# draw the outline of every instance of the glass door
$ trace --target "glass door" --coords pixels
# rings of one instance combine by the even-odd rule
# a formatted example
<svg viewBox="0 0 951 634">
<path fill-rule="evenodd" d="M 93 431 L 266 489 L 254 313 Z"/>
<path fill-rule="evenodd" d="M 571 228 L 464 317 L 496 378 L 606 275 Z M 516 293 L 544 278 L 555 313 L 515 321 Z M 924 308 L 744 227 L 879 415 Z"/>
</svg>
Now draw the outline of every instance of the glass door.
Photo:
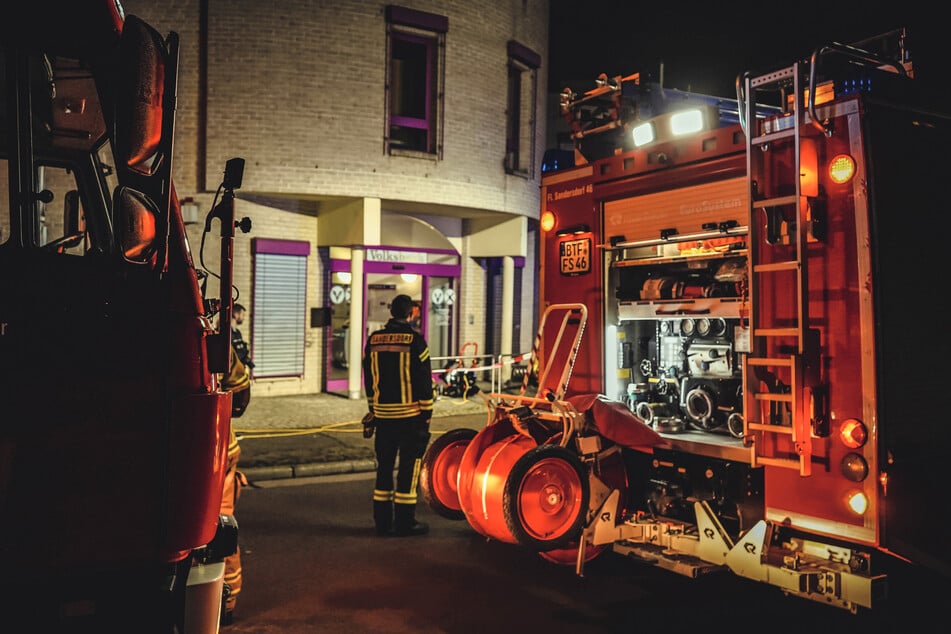
<svg viewBox="0 0 951 634">
<path fill-rule="evenodd" d="M 453 286 L 454 278 L 433 276 L 429 278 L 427 303 L 423 307 L 426 323 L 426 330 L 431 357 L 437 358 L 456 357 L 460 352 L 453 347 L 453 327 L 456 299 L 455 290 Z"/>
<path fill-rule="evenodd" d="M 350 327 L 349 320 L 351 300 L 351 277 L 349 272 L 333 272 L 332 276 L 330 294 L 331 344 L 331 357 L 328 373 L 327 387 L 328 391 L 340 391 L 346 393 L 347 389 L 349 362 L 349 347 Z"/>
<path fill-rule="evenodd" d="M 366 328 L 364 339 L 373 331 L 382 328 L 391 317 L 390 310 L 390 305 L 394 297 L 400 294 L 405 294 L 412 298 L 422 313 L 423 297 L 423 283 L 424 279 L 423 275 L 409 273 L 391 274 L 381 274 L 371 273 L 367 276 L 367 286 L 366 295 L 367 299 Z M 418 330 L 421 323 L 417 321 L 411 316 L 410 323 L 416 325 Z"/>
</svg>

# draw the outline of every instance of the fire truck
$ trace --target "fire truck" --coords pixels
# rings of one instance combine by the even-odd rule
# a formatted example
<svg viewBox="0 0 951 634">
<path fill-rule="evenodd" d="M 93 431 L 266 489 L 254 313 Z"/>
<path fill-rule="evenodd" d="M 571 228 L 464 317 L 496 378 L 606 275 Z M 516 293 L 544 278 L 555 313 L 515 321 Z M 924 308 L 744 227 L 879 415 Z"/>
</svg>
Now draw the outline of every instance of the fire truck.
<svg viewBox="0 0 951 634">
<path fill-rule="evenodd" d="M 241 182 L 244 159 L 229 160 L 210 216 L 221 225 L 219 287 L 206 292 L 207 273 L 194 265 L 173 180 L 172 165 L 179 38 L 175 32 L 163 35 L 113 1 L 64 2 L 55 0 L 5 4 L 0 21 L 0 167 L 0 409 L 0 602 L 4 621 L 30 631 L 97 632 L 217 632 L 222 601 L 224 557 L 235 552 L 238 528 L 232 516 L 220 514 L 233 395 L 222 388 L 222 376 L 229 370 L 234 194 Z"/>
<path fill-rule="evenodd" d="M 534 353 L 541 369 L 535 396 L 492 394 L 488 426 L 479 432 L 455 430 L 435 440 L 423 460 L 422 491 L 432 507 L 445 516 L 464 520 L 487 537 L 535 549 L 548 560 L 578 568 L 608 550 L 692 577 L 722 570 L 854 613 L 881 605 L 899 568 L 948 574 L 951 565 L 941 529 L 927 517 L 946 498 L 939 461 L 951 441 L 951 428 L 940 414 L 949 338 L 940 324 L 940 276 L 947 254 L 944 212 L 951 118 L 932 104 L 912 64 L 909 33 L 901 29 L 852 44 L 831 43 L 786 66 L 737 76 L 735 101 L 674 90 L 630 76 L 600 77 L 589 92 L 563 91 L 560 104 L 575 144 L 568 166 L 542 174 L 540 322 Z"/>
</svg>

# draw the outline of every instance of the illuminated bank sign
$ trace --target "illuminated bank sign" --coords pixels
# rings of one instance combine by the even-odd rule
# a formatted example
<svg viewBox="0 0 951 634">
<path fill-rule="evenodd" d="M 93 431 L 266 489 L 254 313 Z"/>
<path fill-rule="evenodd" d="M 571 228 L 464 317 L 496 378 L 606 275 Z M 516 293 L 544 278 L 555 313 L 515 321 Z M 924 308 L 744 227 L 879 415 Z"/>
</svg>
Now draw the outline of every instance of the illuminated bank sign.
<svg viewBox="0 0 951 634">
<path fill-rule="evenodd" d="M 422 252 L 382 249 L 366 249 L 366 259 L 370 261 L 384 262 L 426 264 L 427 262 L 427 254 Z"/>
</svg>

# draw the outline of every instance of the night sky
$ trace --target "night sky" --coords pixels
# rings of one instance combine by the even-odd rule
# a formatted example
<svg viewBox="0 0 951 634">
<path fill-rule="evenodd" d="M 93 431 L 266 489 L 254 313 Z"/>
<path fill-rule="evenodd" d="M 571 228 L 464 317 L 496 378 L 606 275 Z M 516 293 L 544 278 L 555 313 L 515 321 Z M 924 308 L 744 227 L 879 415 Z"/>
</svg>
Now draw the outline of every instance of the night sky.
<svg viewBox="0 0 951 634">
<path fill-rule="evenodd" d="M 655 3 L 656 9 L 625 0 L 588 0 L 584 2 L 552 0 L 549 54 L 549 90 L 559 92 L 568 85 L 577 93 L 593 88 L 598 74 L 626 76 L 637 72 L 649 81 L 662 81 L 665 87 L 734 98 L 736 76 L 746 71 L 769 71 L 809 57 L 815 48 L 833 43 L 849 44 L 901 27 L 908 28 L 917 78 L 951 81 L 951 34 L 942 15 L 936 14 L 938 4 L 918 9 L 914 1 L 889 5 L 889 11 L 872 9 L 873 3 L 788 2 L 759 3 L 744 11 L 739 2 L 704 4 L 701 11 L 694 8 L 698 3 L 663 1 Z"/>
</svg>

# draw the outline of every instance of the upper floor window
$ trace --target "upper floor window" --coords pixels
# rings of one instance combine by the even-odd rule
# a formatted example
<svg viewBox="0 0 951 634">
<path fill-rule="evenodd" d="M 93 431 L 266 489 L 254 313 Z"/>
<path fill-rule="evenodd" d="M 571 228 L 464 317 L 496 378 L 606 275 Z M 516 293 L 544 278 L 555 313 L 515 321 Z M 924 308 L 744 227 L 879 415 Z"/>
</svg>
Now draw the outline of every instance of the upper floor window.
<svg viewBox="0 0 951 634">
<path fill-rule="evenodd" d="M 448 29 L 448 18 L 388 4 L 386 8 L 387 39 L 386 116 L 385 151 L 390 154 L 418 153 L 438 158 L 442 156 L 442 126 L 444 97 L 444 65 L 445 35 Z"/>
<path fill-rule="evenodd" d="M 504 164 L 506 172 L 528 176 L 534 174 L 535 166 L 537 75 L 541 60 L 537 53 L 514 41 L 508 41 L 508 87 L 506 121 L 506 152 Z"/>
</svg>

